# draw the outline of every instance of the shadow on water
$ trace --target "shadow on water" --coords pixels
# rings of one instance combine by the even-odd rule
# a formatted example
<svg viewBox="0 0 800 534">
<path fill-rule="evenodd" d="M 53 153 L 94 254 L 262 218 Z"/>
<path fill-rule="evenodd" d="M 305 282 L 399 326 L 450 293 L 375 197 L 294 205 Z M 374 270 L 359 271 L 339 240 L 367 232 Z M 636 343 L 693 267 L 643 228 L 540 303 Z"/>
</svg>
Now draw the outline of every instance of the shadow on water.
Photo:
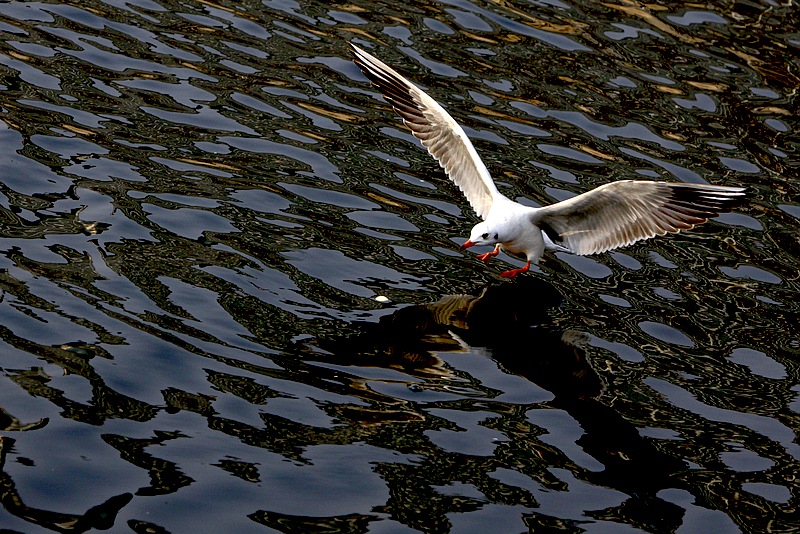
<svg viewBox="0 0 800 534">
<path fill-rule="evenodd" d="M 630 496 L 615 509 L 605 510 L 596 517 L 625 517 L 626 521 L 651 531 L 672 531 L 681 525 L 684 511 L 681 507 L 658 498 L 656 494 L 664 488 L 682 487 L 681 476 L 687 469 L 686 463 L 661 451 L 641 435 L 636 427 L 597 399 L 606 391 L 603 381 L 586 358 L 587 338 L 579 332 L 558 330 L 552 322 L 551 311 L 562 304 L 562 297 L 553 286 L 539 279 L 522 277 L 514 283 L 495 283 L 480 289 L 477 295 L 451 295 L 433 303 L 402 308 L 374 323 L 360 325 L 360 334 L 343 339 L 319 341 L 319 346 L 330 353 L 330 361 L 345 365 L 377 365 L 431 373 L 443 372 L 438 354 L 449 351 L 479 351 L 494 360 L 504 372 L 518 375 L 552 393 L 554 397 L 544 405 L 551 409 L 563 410 L 579 424 L 584 434 L 575 442 L 585 452 L 598 461 L 603 468 L 584 472 L 581 476 L 585 481 L 621 491 Z M 551 518 L 531 516 L 526 522 L 532 529 L 536 524 L 554 526 L 558 523 Z"/>
</svg>

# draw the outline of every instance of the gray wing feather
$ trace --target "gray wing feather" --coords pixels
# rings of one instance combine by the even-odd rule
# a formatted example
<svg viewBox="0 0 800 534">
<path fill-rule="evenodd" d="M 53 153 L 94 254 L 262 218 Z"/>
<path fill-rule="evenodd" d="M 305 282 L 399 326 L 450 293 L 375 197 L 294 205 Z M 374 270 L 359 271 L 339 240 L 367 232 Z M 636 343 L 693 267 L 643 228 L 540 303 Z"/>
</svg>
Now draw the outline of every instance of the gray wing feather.
<svg viewBox="0 0 800 534">
<path fill-rule="evenodd" d="M 745 195 L 745 188 L 695 184 L 639 181 L 619 181 L 603 185 L 593 190 L 564 201 L 537 210 L 532 216 L 535 224 L 541 228 L 553 242 L 576 254 L 585 255 L 603 252 L 624 246 L 659 235 L 687 230 L 733 208 Z"/>
<path fill-rule="evenodd" d="M 461 190 L 477 214 L 485 219 L 492 204 L 499 193 L 487 169 L 463 130 L 441 106 L 424 92 L 378 59 L 357 47 L 351 44 L 355 57 L 355 62 L 366 76 L 380 91 L 383 96 L 394 108 L 414 135 L 443 168 L 448 176 Z"/>
</svg>

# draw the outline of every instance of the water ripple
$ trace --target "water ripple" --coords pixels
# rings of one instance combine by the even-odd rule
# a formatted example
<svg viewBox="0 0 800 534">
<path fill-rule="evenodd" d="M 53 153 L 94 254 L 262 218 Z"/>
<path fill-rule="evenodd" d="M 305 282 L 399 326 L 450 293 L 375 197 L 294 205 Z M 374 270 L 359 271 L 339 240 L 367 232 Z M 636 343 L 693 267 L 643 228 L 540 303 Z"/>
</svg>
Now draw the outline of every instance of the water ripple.
<svg viewBox="0 0 800 534">
<path fill-rule="evenodd" d="M 798 19 L 789 4 L 596 3 L 579 0 L 518 3 L 356 1 L 337 5 L 291 0 L 243 1 L 88 0 L 80 3 L 0 1 L 0 233 L 0 479 L 4 480 L 0 528 L 12 531 L 125 528 L 140 531 L 252 530 L 254 523 L 279 531 L 620 530 L 791 530 L 795 522 L 798 409 L 800 223 L 795 108 Z M 744 207 L 691 231 L 594 257 L 548 254 L 534 274 L 508 285 L 495 276 L 519 260 L 500 255 L 487 266 L 457 249 L 476 220 L 460 194 L 351 61 L 348 41 L 365 47 L 420 84 L 461 122 L 505 195 L 531 206 L 545 205 L 620 179 L 651 179 L 747 186 L 750 196 Z"/>
</svg>

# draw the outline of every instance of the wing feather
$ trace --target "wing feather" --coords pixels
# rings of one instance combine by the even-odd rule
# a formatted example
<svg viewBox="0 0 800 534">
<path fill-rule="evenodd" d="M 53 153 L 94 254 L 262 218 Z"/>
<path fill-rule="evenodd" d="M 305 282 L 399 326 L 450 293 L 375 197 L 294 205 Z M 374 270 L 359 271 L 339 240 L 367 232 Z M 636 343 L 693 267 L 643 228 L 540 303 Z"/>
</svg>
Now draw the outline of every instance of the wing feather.
<svg viewBox="0 0 800 534">
<path fill-rule="evenodd" d="M 495 199 L 500 195 L 487 169 L 463 130 L 447 112 L 433 99 L 394 70 L 370 54 L 351 44 L 352 49 L 356 57 L 355 62 L 402 118 L 405 124 L 443 168 L 448 176 L 461 190 L 477 214 L 485 219 Z"/>
<path fill-rule="evenodd" d="M 609 183 L 567 200 L 540 209 L 532 214 L 533 222 L 545 231 L 553 242 L 576 254 L 585 255 L 607 251 L 659 235 L 687 230 L 735 207 L 745 196 L 745 188 L 693 184 L 627 180 Z"/>
</svg>

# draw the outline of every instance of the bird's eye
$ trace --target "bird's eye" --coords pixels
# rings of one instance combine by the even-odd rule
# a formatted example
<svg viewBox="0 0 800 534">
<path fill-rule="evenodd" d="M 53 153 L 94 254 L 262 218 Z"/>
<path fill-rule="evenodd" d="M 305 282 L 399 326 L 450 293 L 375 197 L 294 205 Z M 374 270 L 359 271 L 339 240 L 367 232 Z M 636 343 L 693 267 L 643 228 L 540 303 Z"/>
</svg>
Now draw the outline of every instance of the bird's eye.
<svg viewBox="0 0 800 534">
<path fill-rule="evenodd" d="M 484 233 L 483 235 L 482 233 L 482 238 L 484 239 L 488 238 L 489 233 L 488 235 L 488 233 Z"/>
</svg>

